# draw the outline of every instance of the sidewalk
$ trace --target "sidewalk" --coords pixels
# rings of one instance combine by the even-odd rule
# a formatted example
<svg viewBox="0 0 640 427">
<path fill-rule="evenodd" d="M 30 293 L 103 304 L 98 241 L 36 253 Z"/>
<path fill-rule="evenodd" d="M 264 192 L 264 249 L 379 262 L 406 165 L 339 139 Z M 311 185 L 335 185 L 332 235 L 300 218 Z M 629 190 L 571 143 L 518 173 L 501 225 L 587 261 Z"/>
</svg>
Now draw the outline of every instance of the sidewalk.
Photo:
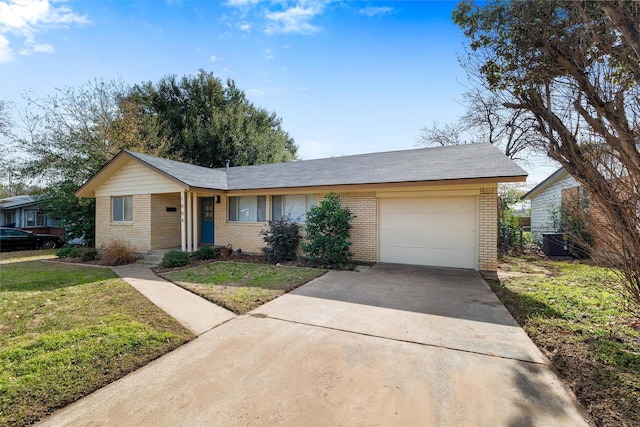
<svg viewBox="0 0 640 427">
<path fill-rule="evenodd" d="M 237 315 L 167 281 L 154 275 L 149 267 L 137 264 L 112 267 L 112 270 L 151 301 L 198 336 L 238 316 Z"/>
</svg>

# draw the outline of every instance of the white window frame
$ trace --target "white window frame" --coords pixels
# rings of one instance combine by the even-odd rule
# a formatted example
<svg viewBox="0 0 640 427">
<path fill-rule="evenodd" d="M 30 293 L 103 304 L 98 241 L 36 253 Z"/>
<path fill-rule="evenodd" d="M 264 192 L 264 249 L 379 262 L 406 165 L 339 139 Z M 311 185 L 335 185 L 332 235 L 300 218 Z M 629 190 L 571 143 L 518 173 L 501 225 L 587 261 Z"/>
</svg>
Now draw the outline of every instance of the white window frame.
<svg viewBox="0 0 640 427">
<path fill-rule="evenodd" d="M 228 222 L 261 223 L 266 222 L 266 196 L 229 196 L 228 201 L 227 216 Z"/>
<path fill-rule="evenodd" d="M 45 214 L 43 210 L 33 209 L 28 210 L 24 210 L 24 227 L 46 227 L 46 219 Z M 30 219 L 30 215 L 33 215 L 33 224 L 29 223 Z M 39 224 L 39 219 L 42 221 Z"/>
<path fill-rule="evenodd" d="M 111 196 L 111 221 L 114 223 L 129 223 L 133 222 L 133 195 L 127 195 L 125 196 Z"/>
<path fill-rule="evenodd" d="M 284 216 L 289 215 L 292 220 L 298 223 L 302 224 L 306 223 L 306 216 L 312 207 L 317 205 L 317 194 L 293 194 L 289 195 L 272 195 L 272 204 L 271 215 L 272 221 L 279 221 Z"/>
</svg>

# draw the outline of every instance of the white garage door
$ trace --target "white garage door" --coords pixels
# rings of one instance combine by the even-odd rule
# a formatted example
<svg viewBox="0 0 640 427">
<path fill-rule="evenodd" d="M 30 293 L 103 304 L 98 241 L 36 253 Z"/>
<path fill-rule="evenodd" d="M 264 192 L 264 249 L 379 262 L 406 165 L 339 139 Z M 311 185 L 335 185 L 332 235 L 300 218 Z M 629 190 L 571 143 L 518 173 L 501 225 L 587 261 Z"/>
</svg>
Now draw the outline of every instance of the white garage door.
<svg viewBox="0 0 640 427">
<path fill-rule="evenodd" d="M 477 255 L 477 197 L 473 196 L 457 197 L 401 198 L 379 199 L 380 255 L 380 262 L 476 269 Z"/>
</svg>

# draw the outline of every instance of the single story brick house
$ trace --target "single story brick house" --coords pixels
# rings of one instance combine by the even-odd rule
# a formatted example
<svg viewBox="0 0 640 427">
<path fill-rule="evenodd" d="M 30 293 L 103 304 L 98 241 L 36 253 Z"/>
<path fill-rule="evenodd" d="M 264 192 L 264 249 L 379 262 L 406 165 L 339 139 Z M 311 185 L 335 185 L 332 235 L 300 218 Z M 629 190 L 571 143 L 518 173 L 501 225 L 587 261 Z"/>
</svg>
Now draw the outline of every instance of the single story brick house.
<svg viewBox="0 0 640 427">
<path fill-rule="evenodd" d="M 497 183 L 525 181 L 527 173 L 489 143 L 450 147 L 426 148 L 271 164 L 212 169 L 128 151 L 120 152 L 76 192 L 77 197 L 96 197 L 96 246 L 102 246 L 117 238 L 128 240 L 135 251 L 144 252 L 155 249 L 178 247 L 190 252 L 205 244 L 230 245 L 246 252 L 261 252 L 263 241 L 259 231 L 267 228 L 268 221 L 288 213 L 302 223 L 306 212 L 326 194 L 334 191 L 355 216 L 352 224 L 351 241 L 355 260 L 449 267 L 496 271 Z"/>
</svg>

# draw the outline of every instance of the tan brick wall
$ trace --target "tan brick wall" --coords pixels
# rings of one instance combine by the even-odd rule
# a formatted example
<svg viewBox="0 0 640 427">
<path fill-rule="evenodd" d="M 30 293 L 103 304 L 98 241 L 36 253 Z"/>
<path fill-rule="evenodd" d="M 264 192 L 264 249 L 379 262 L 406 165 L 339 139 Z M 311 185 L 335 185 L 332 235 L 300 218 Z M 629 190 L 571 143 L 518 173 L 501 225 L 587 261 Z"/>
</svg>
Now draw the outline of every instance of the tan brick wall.
<svg viewBox="0 0 640 427">
<path fill-rule="evenodd" d="M 162 195 L 134 195 L 134 219 L 132 223 L 117 224 L 111 222 L 111 197 L 96 197 L 96 247 L 105 246 L 114 239 L 121 238 L 128 240 L 135 252 L 145 252 L 152 249 L 180 246 L 180 194 L 166 194 Z M 352 223 L 351 238 L 353 244 L 351 249 L 354 254 L 354 260 L 373 262 L 377 262 L 377 201 L 375 192 L 353 192 L 351 193 L 339 193 L 343 206 L 348 207 L 355 217 Z M 240 248 L 246 252 L 261 253 L 264 244 L 260 232 L 268 227 L 267 223 L 227 222 L 227 196 L 222 195 L 220 203 L 214 205 L 215 245 L 232 245 L 234 249 Z M 480 270 L 495 271 L 497 267 L 496 251 L 497 245 L 497 187 L 489 187 L 480 189 L 479 204 L 479 244 L 478 253 Z M 271 199 L 268 195 L 266 199 L 267 219 L 271 216 Z M 177 207 L 177 212 L 166 212 L 166 206 Z M 324 196 L 318 193 L 318 201 Z M 304 228 L 300 232 L 304 236 Z"/>
<path fill-rule="evenodd" d="M 343 206 L 348 207 L 355 216 L 352 223 L 351 238 L 353 244 L 351 249 L 354 254 L 353 260 L 373 262 L 377 261 L 377 202 L 374 192 L 363 192 L 359 193 L 339 193 Z M 260 232 L 268 227 L 268 223 L 253 223 L 227 222 L 227 196 L 222 196 L 220 204 L 215 204 L 215 244 L 220 245 L 232 244 L 234 250 L 240 248 L 244 251 L 261 253 L 264 242 Z M 267 218 L 271 218 L 271 196 L 266 197 Z M 304 237 L 304 227 L 301 227 L 300 234 Z M 317 195 L 319 201 L 324 195 Z"/>
<path fill-rule="evenodd" d="M 490 187 L 480 189 L 479 202 L 479 260 L 479 270 L 484 271 L 497 271 L 497 187 Z"/>
<path fill-rule="evenodd" d="M 151 222 L 150 245 L 150 249 L 159 249 L 180 247 L 181 243 L 180 193 L 174 194 L 157 194 L 151 195 L 151 214 L 150 218 Z M 175 212 L 168 212 L 167 207 L 177 208 Z"/>
<path fill-rule="evenodd" d="M 234 250 L 241 249 L 245 252 L 262 253 L 262 248 L 264 244 L 260 231 L 268 227 L 267 223 L 232 222 L 228 222 L 227 217 L 228 196 L 221 196 L 221 202 L 214 205 L 214 240 L 216 245 L 226 245 L 231 244 Z M 270 197 L 266 197 L 267 218 L 270 218 L 271 202 Z"/>
<path fill-rule="evenodd" d="M 120 223 L 111 221 L 111 197 L 96 197 L 96 247 L 102 247 L 106 246 L 115 239 L 122 239 L 129 242 L 133 251 L 138 252 L 147 252 L 151 247 L 151 234 L 149 217 L 151 210 L 151 195 L 133 195 L 133 222 Z"/>
<path fill-rule="evenodd" d="M 351 236 L 353 259 L 357 261 L 373 262 L 377 262 L 377 201 L 375 192 L 354 192 L 352 193 L 338 193 L 343 207 L 348 208 L 355 217 L 352 222 Z"/>
</svg>

